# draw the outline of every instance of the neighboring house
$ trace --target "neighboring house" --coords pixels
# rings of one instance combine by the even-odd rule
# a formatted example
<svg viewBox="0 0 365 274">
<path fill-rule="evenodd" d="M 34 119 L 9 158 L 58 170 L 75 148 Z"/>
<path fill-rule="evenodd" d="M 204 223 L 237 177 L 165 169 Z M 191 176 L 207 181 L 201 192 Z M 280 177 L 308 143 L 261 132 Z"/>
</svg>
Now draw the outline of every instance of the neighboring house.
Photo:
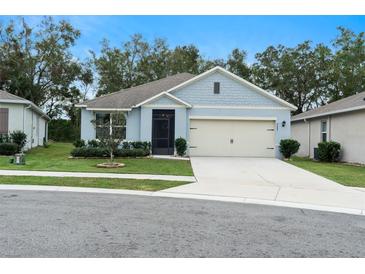
<svg viewBox="0 0 365 274">
<path fill-rule="evenodd" d="M 188 142 L 188 156 L 235 156 L 258 157 L 280 157 L 278 146 L 281 139 L 290 137 L 290 112 L 297 108 L 288 103 L 235 75 L 220 67 L 216 67 L 197 76 L 187 73 L 179 74 L 96 98 L 79 104 L 81 108 L 81 138 L 87 140 L 98 138 L 102 130 L 111 130 L 107 128 L 101 128 L 102 121 L 110 118 L 110 113 L 125 112 L 126 125 L 112 125 L 112 129 L 116 127 L 123 128 L 122 133 L 126 141 L 151 141 L 153 154 L 174 154 L 174 140 L 179 137 L 185 138 Z"/>
<path fill-rule="evenodd" d="M 292 137 L 300 142 L 301 146 L 297 155 L 314 157 L 314 149 L 320 141 L 335 141 L 340 143 L 342 148 L 341 157 L 342 161 L 365 164 L 365 92 L 363 92 L 334 102 L 318 108 L 292 117 Z"/>
<path fill-rule="evenodd" d="M 43 111 L 32 102 L 7 92 L 0 90 L 0 134 L 8 134 L 14 131 L 21 131 L 27 134 L 27 142 L 24 149 L 29 149 L 36 146 L 43 145 L 43 141 L 48 139 L 48 122 L 50 119 Z"/>
</svg>

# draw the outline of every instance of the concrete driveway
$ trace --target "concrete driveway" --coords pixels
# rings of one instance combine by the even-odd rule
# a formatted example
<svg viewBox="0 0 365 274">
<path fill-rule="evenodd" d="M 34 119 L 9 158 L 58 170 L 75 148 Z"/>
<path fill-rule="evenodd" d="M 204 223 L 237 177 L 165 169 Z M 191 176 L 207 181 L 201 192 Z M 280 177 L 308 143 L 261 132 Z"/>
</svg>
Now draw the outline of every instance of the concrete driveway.
<svg viewBox="0 0 365 274">
<path fill-rule="evenodd" d="M 269 158 L 249 158 L 227 157 L 192 157 L 191 162 L 197 181 L 198 182 L 165 190 L 162 192 L 235 197 L 249 198 L 251 199 L 299 203 L 336 207 L 343 208 L 365 209 L 365 192 L 355 190 L 289 164 L 277 159 Z"/>
</svg>

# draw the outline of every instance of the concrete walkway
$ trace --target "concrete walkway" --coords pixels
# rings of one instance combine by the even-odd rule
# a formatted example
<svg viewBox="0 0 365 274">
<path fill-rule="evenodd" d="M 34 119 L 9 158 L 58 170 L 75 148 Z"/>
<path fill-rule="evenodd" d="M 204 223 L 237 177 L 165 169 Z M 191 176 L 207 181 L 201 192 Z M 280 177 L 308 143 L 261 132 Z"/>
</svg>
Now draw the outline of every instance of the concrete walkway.
<svg viewBox="0 0 365 274">
<path fill-rule="evenodd" d="M 178 194 L 203 195 L 210 196 L 223 196 L 235 198 L 250 199 L 271 202 L 306 204 L 317 206 L 332 207 L 354 209 L 362 211 L 365 210 L 365 192 L 359 191 L 342 185 L 279 160 L 267 158 L 243 158 L 221 157 L 192 157 L 191 161 L 197 183 L 180 186 L 161 191 L 169 195 Z"/>
<path fill-rule="evenodd" d="M 12 170 L 0 170 L 0 176 L 30 176 L 53 177 L 67 177 L 90 178 L 107 178 L 130 179 L 144 179 L 157 180 L 174 181 L 191 182 L 195 182 L 195 177 L 191 176 L 185 176 L 163 175 L 141 174 L 131 174 L 109 173 L 103 173 L 81 172 L 60 172 L 38 171 L 34 171 Z"/>
</svg>

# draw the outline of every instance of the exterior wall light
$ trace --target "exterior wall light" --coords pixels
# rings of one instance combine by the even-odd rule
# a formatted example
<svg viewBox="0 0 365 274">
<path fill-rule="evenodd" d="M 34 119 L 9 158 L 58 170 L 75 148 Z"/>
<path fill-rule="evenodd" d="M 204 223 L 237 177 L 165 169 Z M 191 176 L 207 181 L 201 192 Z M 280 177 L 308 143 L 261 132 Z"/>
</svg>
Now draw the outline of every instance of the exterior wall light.
<svg viewBox="0 0 365 274">
<path fill-rule="evenodd" d="M 286 121 L 282 121 L 282 127 L 285 127 L 286 125 Z"/>
</svg>

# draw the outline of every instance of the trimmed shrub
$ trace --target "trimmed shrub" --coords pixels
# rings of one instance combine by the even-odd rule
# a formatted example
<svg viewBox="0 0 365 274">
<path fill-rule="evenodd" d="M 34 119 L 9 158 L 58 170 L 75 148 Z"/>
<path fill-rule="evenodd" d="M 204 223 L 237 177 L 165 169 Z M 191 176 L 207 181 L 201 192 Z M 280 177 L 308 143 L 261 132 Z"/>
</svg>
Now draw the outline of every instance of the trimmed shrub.
<svg viewBox="0 0 365 274">
<path fill-rule="evenodd" d="M 0 134 L 0 143 L 11 143 L 11 140 L 9 135 L 7 134 Z"/>
<path fill-rule="evenodd" d="M 150 151 L 145 149 L 119 149 L 114 153 L 115 155 L 115 157 L 144 157 L 149 155 L 150 153 Z"/>
<path fill-rule="evenodd" d="M 340 155 L 341 145 L 337 142 L 331 141 L 329 142 L 322 142 L 318 143 L 318 157 L 320 161 L 330 162 L 334 162 L 339 161 Z"/>
<path fill-rule="evenodd" d="M 87 144 L 88 148 L 89 147 L 97 148 L 102 146 L 101 145 L 100 142 L 94 139 L 95 140 L 89 140 Z"/>
<path fill-rule="evenodd" d="M 74 157 L 86 157 L 84 158 L 93 157 L 98 157 L 102 158 L 105 157 L 109 157 L 109 153 L 107 149 L 103 148 L 85 147 L 79 147 L 81 148 L 76 148 L 71 151 L 71 155 Z M 149 155 L 150 151 L 149 150 L 139 149 L 117 149 L 114 153 L 115 158 L 116 157 L 144 157 Z"/>
<path fill-rule="evenodd" d="M 187 148 L 187 143 L 185 139 L 181 137 L 180 137 L 176 139 L 175 142 L 176 151 L 179 156 L 184 156 L 186 152 Z"/>
<path fill-rule="evenodd" d="M 102 148 L 84 147 L 79 147 L 77 148 L 76 148 L 71 151 L 71 155 L 74 157 L 108 157 L 109 155 L 109 154 L 108 150 Z"/>
<path fill-rule="evenodd" d="M 85 140 L 81 139 L 77 139 L 79 140 L 75 140 L 73 143 L 74 147 L 76 148 L 85 147 L 86 145 Z"/>
<path fill-rule="evenodd" d="M 280 151 L 283 155 L 284 157 L 288 159 L 299 150 L 300 144 L 299 142 L 293 139 L 282 139 L 280 142 Z"/>
<path fill-rule="evenodd" d="M 10 137 L 12 141 L 13 144 L 14 142 L 17 146 L 17 152 L 21 152 L 25 145 L 26 144 L 27 136 L 24 132 L 20 131 L 15 131 L 10 134 Z"/>
<path fill-rule="evenodd" d="M 122 143 L 122 149 L 130 149 L 131 147 L 131 142 L 128 142 L 126 141 Z"/>
<path fill-rule="evenodd" d="M 143 141 L 145 142 L 139 141 L 135 141 L 131 142 L 125 141 L 122 144 L 122 149 L 136 149 L 151 150 L 151 142 Z"/>
<path fill-rule="evenodd" d="M 17 152 L 18 148 L 18 145 L 14 143 L 0 143 L 0 155 L 13 155 Z"/>
<path fill-rule="evenodd" d="M 138 141 L 134 142 L 130 142 L 130 144 L 131 148 L 136 149 L 150 150 L 151 148 L 151 143 L 149 142 L 145 142 Z"/>
</svg>

